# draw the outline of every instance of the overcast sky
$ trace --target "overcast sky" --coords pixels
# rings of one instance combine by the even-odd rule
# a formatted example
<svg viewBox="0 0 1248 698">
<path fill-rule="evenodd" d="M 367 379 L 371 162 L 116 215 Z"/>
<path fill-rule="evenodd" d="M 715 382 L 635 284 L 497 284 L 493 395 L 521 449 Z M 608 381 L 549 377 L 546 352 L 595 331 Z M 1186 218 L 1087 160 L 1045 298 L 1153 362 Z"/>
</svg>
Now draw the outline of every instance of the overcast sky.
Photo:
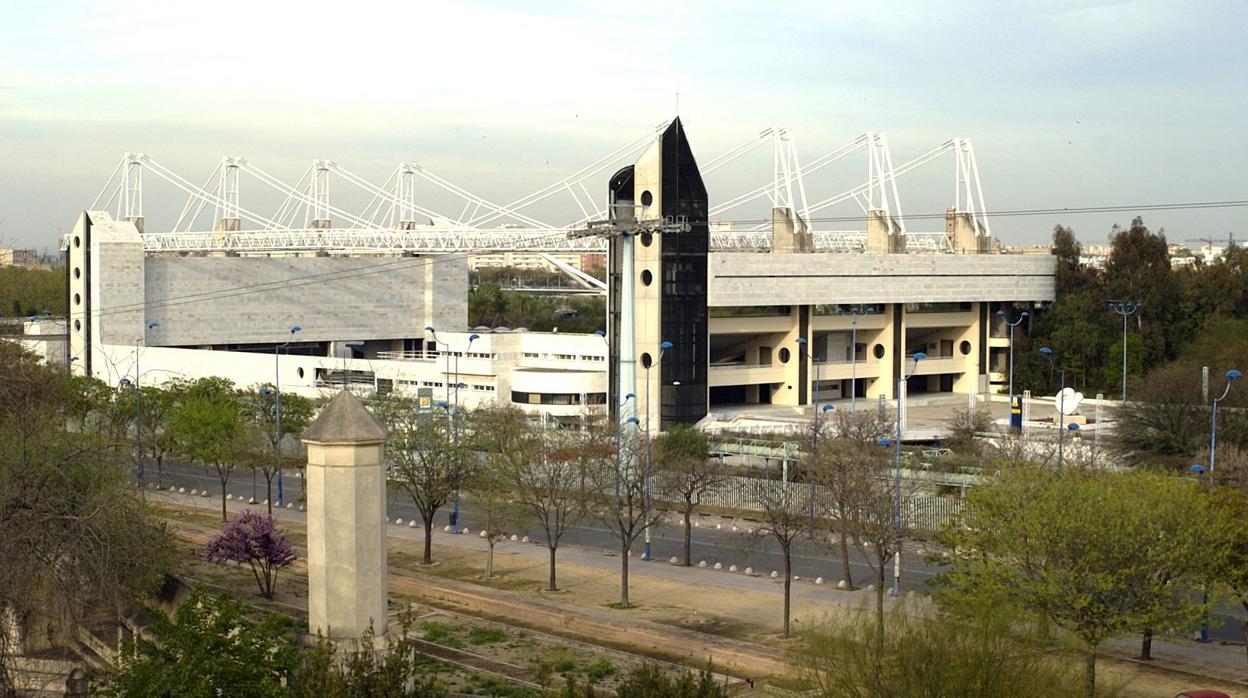
<svg viewBox="0 0 1248 698">
<path fill-rule="evenodd" d="M 540 188 L 644 134 L 678 109 L 697 155 L 704 162 L 773 124 L 791 128 L 804 162 L 837 148 L 868 129 L 887 132 L 897 164 L 957 135 L 973 138 L 989 211 L 1248 199 L 1248 4 L 1241 2 L 872 2 L 523 2 L 267 2 L 263 0 L 66 2 L 15 0 L 6 4 L 0 35 L 0 246 L 48 246 L 92 202 L 125 151 L 141 151 L 191 180 L 202 182 L 223 155 L 240 155 L 292 184 L 315 158 L 330 158 L 380 184 L 400 161 L 413 161 L 487 198 L 509 201 Z M 938 222 L 917 219 L 952 205 L 953 160 L 946 157 L 898 181 L 911 230 L 941 229 Z M 1008 243 L 1044 241 L 1058 221 L 1071 225 L 1085 242 L 1102 242 L 1114 222 L 1128 223 L 1131 213 L 992 218 L 993 233 Z M 1248 232 L 1248 208 L 1146 212 L 1146 224 L 1167 229 L 1171 240 Z M 770 153 L 761 151 L 707 180 L 713 206 L 770 179 Z M 866 177 L 866 158 L 860 154 L 807 183 L 811 202 L 853 187 Z M 149 176 L 146 199 L 149 231 L 169 228 L 186 198 Z M 577 218 L 576 205 L 567 197 L 549 201 L 531 213 L 558 225 Z M 245 180 L 242 203 L 267 214 L 278 202 Z M 453 204 L 430 191 L 427 205 L 442 212 Z M 347 208 L 359 207 L 346 191 L 334 200 Z M 589 190 L 602 197 L 606 175 Z"/>
</svg>

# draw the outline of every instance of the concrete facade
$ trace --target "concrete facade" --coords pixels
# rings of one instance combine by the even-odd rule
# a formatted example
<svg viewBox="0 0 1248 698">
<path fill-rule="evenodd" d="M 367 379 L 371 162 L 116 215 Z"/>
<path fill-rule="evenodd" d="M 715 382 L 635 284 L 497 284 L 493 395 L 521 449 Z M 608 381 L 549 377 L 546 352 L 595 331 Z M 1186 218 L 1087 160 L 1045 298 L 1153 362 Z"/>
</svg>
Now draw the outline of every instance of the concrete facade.
<svg viewBox="0 0 1248 698">
<path fill-rule="evenodd" d="M 1002 301 L 1051 302 L 1055 299 L 1056 258 L 1013 255 L 889 254 L 866 253 L 860 254 L 823 253 L 788 254 L 713 253 L 710 258 L 709 306 L 714 307 L 770 305 L 787 305 L 962 302 L 967 301 Z"/>
<path fill-rule="evenodd" d="M 426 326 L 463 327 L 467 321 L 466 295 L 461 293 L 436 293 L 438 289 L 461 291 L 466 283 L 466 263 L 462 257 L 447 255 L 439 257 L 148 257 L 144 266 L 144 289 L 149 305 L 145 319 L 160 323 L 149 342 L 166 346 L 185 346 L 235 344 L 259 344 L 286 341 L 290 325 L 302 326 L 299 341 L 370 340 L 418 336 Z"/>
<path fill-rule="evenodd" d="M 371 628 L 379 639 L 385 635 L 388 613 L 386 543 L 386 488 L 383 463 L 385 430 L 350 392 L 344 391 L 335 396 L 302 436 L 308 452 L 306 480 L 307 511 L 309 632 L 334 640 L 358 640 Z"/>
</svg>

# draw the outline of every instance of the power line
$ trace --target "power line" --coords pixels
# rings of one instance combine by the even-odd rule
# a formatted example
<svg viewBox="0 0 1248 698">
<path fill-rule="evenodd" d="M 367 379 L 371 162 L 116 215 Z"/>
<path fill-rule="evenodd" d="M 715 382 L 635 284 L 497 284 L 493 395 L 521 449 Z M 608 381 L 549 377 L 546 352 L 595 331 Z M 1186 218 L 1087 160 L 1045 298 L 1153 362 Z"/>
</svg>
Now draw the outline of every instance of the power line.
<svg viewBox="0 0 1248 698">
<path fill-rule="evenodd" d="M 466 259 L 473 253 L 491 251 L 488 247 L 483 247 L 419 258 L 401 257 L 354 269 L 348 269 L 297 276 L 293 278 L 226 288 L 150 301 L 108 307 L 91 313 L 94 318 L 133 312 L 140 309 L 164 308 L 218 300 L 254 293 L 305 286 L 321 281 L 335 281 L 362 277 L 385 272 L 418 259 L 424 264 L 444 264 Z M 1055 208 L 990 211 L 983 214 L 995 217 L 1012 217 L 1123 212 L 1233 208 L 1248 207 L 1248 200 L 1228 200 L 1221 201 Z M 813 217 L 807 222 L 862 222 L 862 216 Z M 563 237 L 568 233 L 562 230 L 518 241 L 521 246 L 526 242 L 540 242 Z M 907 215 L 908 220 L 944 220 L 948 212 L 929 214 Z M 770 219 L 742 219 L 716 222 L 761 224 L 768 223 Z"/>
<path fill-rule="evenodd" d="M 1044 216 L 1064 214 L 1084 214 L 1149 211 L 1236 208 L 1248 207 L 1248 200 L 1226 200 L 1228 201 L 1185 202 L 1162 204 L 1110 205 L 1102 206 L 1004 210 L 983 212 L 981 215 L 989 217 L 1013 217 Z M 860 222 L 864 219 L 862 215 L 854 216 L 821 216 L 807 219 L 807 223 L 824 222 Z M 944 220 L 949 212 L 921 214 L 905 214 L 905 220 Z M 717 220 L 713 222 L 720 223 L 760 224 L 769 223 L 770 219 L 761 219 Z"/>
<path fill-rule="evenodd" d="M 287 279 L 225 288 L 150 301 L 112 306 L 91 312 L 92 317 L 101 317 L 132 312 L 142 309 L 163 308 L 224 299 L 248 294 L 302 286 L 329 280 L 335 281 L 361 277 L 386 272 L 395 267 L 418 261 L 423 264 L 443 264 L 467 259 L 474 252 L 490 251 L 490 248 L 478 248 L 455 253 L 446 253 L 423 257 L 400 257 L 357 268 L 303 275 Z M 565 237 L 568 231 L 558 231 L 529 238 L 524 241 L 538 242 Z"/>
</svg>

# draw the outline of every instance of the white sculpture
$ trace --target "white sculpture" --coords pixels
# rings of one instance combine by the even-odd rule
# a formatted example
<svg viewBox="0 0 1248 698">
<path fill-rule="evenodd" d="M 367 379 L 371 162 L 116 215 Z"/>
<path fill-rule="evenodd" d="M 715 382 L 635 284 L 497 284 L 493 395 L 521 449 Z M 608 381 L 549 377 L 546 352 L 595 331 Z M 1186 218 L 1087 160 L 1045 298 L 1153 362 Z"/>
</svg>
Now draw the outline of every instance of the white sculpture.
<svg viewBox="0 0 1248 698">
<path fill-rule="evenodd" d="M 1076 414 L 1079 406 L 1084 397 L 1082 393 L 1074 390 L 1073 388 L 1067 387 L 1057 394 L 1054 399 L 1057 407 L 1064 416 Z"/>
</svg>

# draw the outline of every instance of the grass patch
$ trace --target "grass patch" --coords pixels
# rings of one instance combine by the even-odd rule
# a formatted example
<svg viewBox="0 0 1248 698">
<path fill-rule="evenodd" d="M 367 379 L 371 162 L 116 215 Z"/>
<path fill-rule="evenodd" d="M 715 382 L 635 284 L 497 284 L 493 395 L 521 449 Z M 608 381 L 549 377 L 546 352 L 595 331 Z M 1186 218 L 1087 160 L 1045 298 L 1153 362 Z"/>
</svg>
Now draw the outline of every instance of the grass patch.
<svg viewBox="0 0 1248 698">
<path fill-rule="evenodd" d="M 468 643 L 472 645 L 483 645 L 501 642 L 507 638 L 507 635 L 501 630 L 494 628 L 490 628 L 476 627 L 468 634 Z"/>
<path fill-rule="evenodd" d="M 425 641 L 458 649 L 463 649 L 463 643 L 455 629 L 451 626 L 447 624 L 433 621 L 428 621 L 421 624 L 422 637 Z"/>
<path fill-rule="evenodd" d="M 613 663 L 605 658 L 599 658 L 588 666 L 585 670 L 585 674 L 588 680 L 592 683 L 597 683 L 607 678 L 616 674 L 617 670 Z"/>
</svg>

